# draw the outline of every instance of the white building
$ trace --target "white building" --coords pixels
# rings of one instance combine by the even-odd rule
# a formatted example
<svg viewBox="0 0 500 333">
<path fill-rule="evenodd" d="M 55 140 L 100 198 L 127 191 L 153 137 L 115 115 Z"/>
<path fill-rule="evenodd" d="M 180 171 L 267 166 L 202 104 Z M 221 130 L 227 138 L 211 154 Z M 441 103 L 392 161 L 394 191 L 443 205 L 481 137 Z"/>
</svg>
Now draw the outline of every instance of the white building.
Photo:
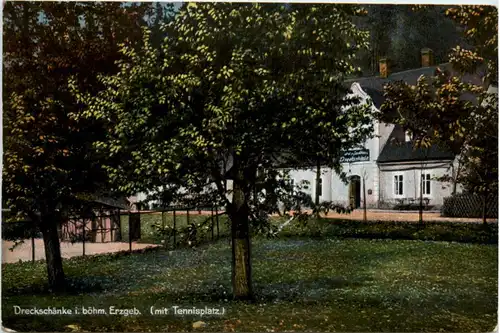
<svg viewBox="0 0 500 333">
<path fill-rule="evenodd" d="M 428 149 L 414 149 L 409 137 L 399 125 L 376 122 L 374 126 L 374 138 L 367 140 L 364 144 L 364 149 L 350 152 L 342 166 L 350 182 L 346 185 L 333 170 L 328 168 L 322 168 L 320 186 L 321 190 L 320 201 L 331 201 L 345 205 L 352 205 L 357 208 L 363 206 L 363 179 L 365 187 L 366 203 L 367 208 L 390 208 L 399 203 L 419 203 L 421 186 L 423 201 L 434 209 L 438 209 L 443 203 L 443 199 L 452 194 L 452 185 L 435 179 L 452 172 L 456 160 L 453 154 L 436 146 L 432 146 Z M 425 48 L 422 52 L 422 68 L 389 74 L 386 62 L 382 60 L 380 68 L 381 75 L 377 77 L 360 78 L 349 81 L 352 93 L 360 97 L 363 102 L 371 98 L 373 107 L 378 109 L 384 101 L 383 92 L 383 86 L 392 81 L 403 81 L 414 86 L 421 75 L 433 76 L 437 66 L 432 65 L 432 51 Z M 311 168 L 290 170 L 290 176 L 295 184 L 305 180 L 310 183 L 308 190 L 312 197 L 315 198 L 316 182 L 316 167 Z M 443 64 L 440 68 L 449 68 L 449 64 Z M 471 76 L 467 79 L 477 81 L 476 77 Z"/>
<path fill-rule="evenodd" d="M 363 207 L 363 197 L 366 196 L 366 207 L 371 208 L 390 208 L 399 203 L 419 203 L 421 190 L 425 203 L 437 210 L 443 203 L 443 199 L 452 194 L 452 184 L 439 182 L 436 178 L 452 173 L 456 163 L 456 158 L 452 153 L 435 146 L 425 149 L 414 149 L 411 140 L 399 125 L 376 122 L 374 126 L 374 137 L 365 142 L 362 149 L 351 151 L 344 157 L 343 170 L 347 175 L 349 181 L 346 185 L 333 170 L 325 167 L 321 169 L 320 190 L 320 201 L 331 201 L 345 205 L 352 205 L 356 208 Z M 372 100 L 372 108 L 379 109 L 384 102 L 383 89 L 384 85 L 392 81 L 403 81 L 414 86 L 420 76 L 433 76 L 437 67 L 447 71 L 451 68 L 449 64 L 433 66 L 432 50 L 422 49 L 422 67 L 415 69 L 391 74 L 387 63 L 382 59 L 380 63 L 380 76 L 352 79 L 348 83 L 353 94 L 359 96 L 362 101 Z M 316 167 L 289 170 L 294 184 L 299 184 L 303 181 L 309 181 L 308 191 L 314 199 L 316 187 Z M 477 84 L 481 80 L 476 76 L 467 76 L 466 80 Z M 140 194 L 142 200 L 145 196 Z"/>
</svg>

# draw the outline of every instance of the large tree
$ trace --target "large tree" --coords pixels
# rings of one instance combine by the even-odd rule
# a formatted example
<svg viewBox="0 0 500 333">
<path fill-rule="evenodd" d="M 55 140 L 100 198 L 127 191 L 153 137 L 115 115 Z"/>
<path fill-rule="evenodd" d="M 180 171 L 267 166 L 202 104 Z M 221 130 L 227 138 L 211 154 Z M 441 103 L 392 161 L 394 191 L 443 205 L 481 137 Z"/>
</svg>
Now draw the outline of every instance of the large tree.
<svg viewBox="0 0 500 333">
<path fill-rule="evenodd" d="M 385 92 L 386 100 L 381 109 L 381 118 L 386 120 L 396 115 L 395 121 L 413 133 L 416 148 L 423 148 L 435 144 L 451 150 L 458 156 L 458 166 L 451 175 L 446 176 L 441 180 L 453 180 L 455 189 L 457 184 L 462 184 L 469 192 L 482 194 L 485 208 L 488 195 L 498 190 L 498 98 L 497 94 L 498 56 L 498 15 L 496 7 L 480 6 L 457 6 L 449 9 L 445 14 L 462 26 L 464 35 L 471 46 L 466 49 L 460 46 L 452 49 L 449 58 L 451 65 L 449 70 L 437 69 L 435 76 L 429 78 L 421 77 L 415 86 L 399 82 L 387 85 Z M 485 210 L 482 218 L 486 221 Z"/>
<path fill-rule="evenodd" d="M 146 187 L 176 183 L 187 189 L 214 188 L 217 198 L 225 203 L 232 227 L 233 296 L 238 299 L 252 299 L 250 236 L 251 204 L 252 195 L 276 183 L 275 165 L 281 162 L 293 164 L 303 159 L 306 149 L 314 149 L 309 155 L 317 154 L 319 148 L 323 149 L 321 155 L 329 166 L 338 168 L 340 151 L 361 142 L 371 119 L 366 108 L 359 106 L 355 98 L 348 98 L 342 79 L 354 70 L 351 61 L 358 50 L 366 46 L 366 33 L 357 30 L 350 18 L 360 12 L 358 7 L 347 5 L 320 5 L 286 6 L 275 4 L 235 4 L 191 3 L 184 6 L 165 30 L 166 37 L 160 49 L 153 48 L 147 33 L 140 53 L 124 46 L 120 74 L 102 78 L 108 88 L 95 96 L 77 92 L 81 101 L 88 106 L 83 115 L 94 119 L 108 119 L 109 136 L 106 140 L 97 144 L 97 148 L 113 156 L 119 156 L 127 162 L 107 165 L 111 178 L 121 185 L 121 189 L 133 193 Z"/>
<path fill-rule="evenodd" d="M 43 235 L 49 282 L 52 289 L 64 288 L 64 277 L 57 228 L 65 215 L 79 209 L 95 195 L 111 189 L 107 176 L 98 163 L 99 156 L 90 149 L 94 140 L 102 140 L 107 134 L 101 122 L 93 120 L 77 123 L 67 115 L 79 111 L 79 106 L 68 88 L 68 77 L 75 77 L 75 84 L 90 91 L 102 89 L 96 78 L 98 73 L 114 73 L 117 69 L 114 63 L 120 57 L 118 44 L 126 40 L 141 40 L 142 32 L 141 28 L 149 14 L 150 4 L 124 6 L 120 3 L 32 2 L 6 2 L 3 13 L 3 64 L 4 78 L 3 121 L 4 139 L 3 190 L 4 205 L 15 213 L 31 220 Z"/>
</svg>

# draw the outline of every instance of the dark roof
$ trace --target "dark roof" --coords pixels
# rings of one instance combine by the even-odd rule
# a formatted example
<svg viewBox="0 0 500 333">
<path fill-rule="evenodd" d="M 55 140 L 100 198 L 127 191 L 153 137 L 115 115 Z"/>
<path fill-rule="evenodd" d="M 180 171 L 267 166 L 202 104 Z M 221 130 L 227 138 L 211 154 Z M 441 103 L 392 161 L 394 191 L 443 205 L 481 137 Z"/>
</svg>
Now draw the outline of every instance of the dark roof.
<svg viewBox="0 0 500 333">
<path fill-rule="evenodd" d="M 423 75 L 429 77 L 434 75 L 437 68 L 454 73 L 450 63 L 446 63 L 437 66 L 423 67 L 390 74 L 386 79 L 378 76 L 355 78 L 347 80 L 346 84 L 358 83 L 360 86 L 371 98 L 375 107 L 379 109 L 385 100 L 384 93 L 384 86 L 391 82 L 402 81 L 411 85 L 416 85 L 419 78 Z M 396 126 L 381 152 L 377 161 L 379 163 L 428 160 L 454 160 L 454 154 L 448 150 L 437 146 L 433 146 L 428 149 L 420 148 L 414 149 L 412 142 L 398 142 L 396 139 Z M 468 74 L 463 77 L 463 81 L 481 85 L 481 74 L 479 71 L 476 75 Z M 463 98 L 474 100 L 473 96 L 467 96 Z"/>
<path fill-rule="evenodd" d="M 454 73 L 450 63 L 445 63 L 436 66 L 424 67 L 398 72 L 390 74 L 386 79 L 378 76 L 355 78 L 344 81 L 350 85 L 353 83 L 358 83 L 361 87 L 371 98 L 375 106 L 379 109 L 385 100 L 384 95 L 384 86 L 391 82 L 402 81 L 411 85 L 416 85 L 419 78 L 423 75 L 429 77 L 435 75 L 435 71 L 438 67 L 443 71 L 448 71 Z M 463 80 L 464 82 L 468 82 L 476 84 L 482 84 L 481 78 L 483 74 L 479 70 L 477 74 L 468 74 L 464 75 Z"/>
<path fill-rule="evenodd" d="M 98 204 L 112 208 L 118 208 L 123 209 L 125 210 L 129 208 L 129 204 L 128 199 L 124 198 L 118 198 L 120 199 L 109 197 L 99 197 L 93 200 L 93 201 Z"/>
<path fill-rule="evenodd" d="M 424 67 L 408 70 L 400 72 L 392 73 L 386 78 L 383 78 L 378 76 L 357 78 L 358 79 L 350 79 L 349 82 L 358 82 L 362 88 L 370 88 L 382 92 L 384 85 L 390 82 L 403 81 L 409 84 L 414 85 L 416 84 L 418 79 L 421 75 L 430 76 L 434 75 L 436 68 L 439 67 L 443 70 L 448 69 L 449 65 L 447 64 L 436 66 Z"/>
<path fill-rule="evenodd" d="M 443 70 L 449 69 L 449 64 L 438 65 L 440 66 L 423 67 L 390 74 L 387 78 L 384 78 L 377 76 L 356 78 L 347 80 L 346 83 L 351 84 L 357 82 L 361 87 L 371 98 L 375 106 L 379 109 L 385 100 L 384 95 L 384 86 L 390 82 L 401 81 L 411 85 L 416 85 L 419 78 L 423 75 L 428 77 L 433 76 L 437 67 Z"/>
<path fill-rule="evenodd" d="M 411 142 L 401 142 L 396 139 L 395 134 L 400 126 L 396 125 L 387 142 L 384 146 L 377 160 L 377 163 L 404 162 L 434 160 L 454 160 L 455 155 L 449 150 L 437 145 L 433 145 L 428 148 L 414 148 L 413 143 Z"/>
<path fill-rule="evenodd" d="M 368 87 L 364 87 L 362 86 L 363 91 L 365 91 L 370 97 L 375 107 L 380 110 L 381 106 L 385 100 L 385 98 L 382 91 L 372 88 Z"/>
</svg>

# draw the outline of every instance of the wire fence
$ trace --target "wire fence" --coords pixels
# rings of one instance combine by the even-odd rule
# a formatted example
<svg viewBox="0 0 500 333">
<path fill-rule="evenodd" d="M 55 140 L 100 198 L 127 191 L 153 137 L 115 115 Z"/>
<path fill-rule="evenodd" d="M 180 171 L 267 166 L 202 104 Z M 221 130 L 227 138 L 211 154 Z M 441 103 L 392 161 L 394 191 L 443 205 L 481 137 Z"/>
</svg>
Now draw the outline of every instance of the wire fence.
<svg viewBox="0 0 500 333">
<path fill-rule="evenodd" d="M 229 227 L 227 217 L 224 210 L 214 206 L 215 207 L 171 207 L 153 210 L 134 212 L 127 215 L 121 215 L 122 223 L 130 228 L 128 234 L 132 240 L 141 243 L 158 244 L 170 249 L 175 249 L 181 246 L 199 244 L 214 241 L 229 235 Z"/>
<path fill-rule="evenodd" d="M 59 238 L 62 244 L 81 244 L 81 252 L 73 255 L 85 256 L 89 254 L 95 254 L 89 244 L 104 243 L 120 244 L 120 246 L 113 246 L 114 250 L 133 252 L 131 251 L 153 245 L 173 249 L 187 245 L 198 244 L 217 240 L 228 235 L 230 230 L 225 212 L 217 207 L 169 207 L 167 208 L 144 211 L 123 211 L 117 210 L 95 213 L 91 216 L 70 218 L 58 227 Z M 32 221 L 14 221 L 6 222 L 2 218 L 2 239 L 8 241 L 29 243 L 31 262 L 36 260 L 37 244 L 43 248 L 42 235 L 38 227 Z"/>
</svg>

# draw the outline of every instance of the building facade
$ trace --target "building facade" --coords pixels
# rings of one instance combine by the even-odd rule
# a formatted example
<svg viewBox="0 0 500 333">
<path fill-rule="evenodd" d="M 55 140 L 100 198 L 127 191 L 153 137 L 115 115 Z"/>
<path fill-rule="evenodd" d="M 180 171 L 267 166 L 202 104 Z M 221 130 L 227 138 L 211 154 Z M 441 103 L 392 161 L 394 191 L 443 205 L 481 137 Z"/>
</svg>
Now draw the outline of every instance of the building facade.
<svg viewBox="0 0 500 333">
<path fill-rule="evenodd" d="M 373 137 L 363 143 L 362 148 L 350 151 L 343 157 L 342 168 L 347 176 L 346 184 L 331 168 L 321 167 L 319 201 L 330 201 L 338 204 L 360 208 L 366 203 L 366 207 L 384 209 L 393 208 L 398 205 L 418 205 L 421 199 L 428 209 L 439 209 L 443 204 L 444 198 L 452 195 L 453 185 L 438 180 L 441 176 L 453 174 L 457 164 L 457 159 L 454 154 L 436 146 L 428 148 L 415 149 L 411 139 L 400 125 L 381 122 L 374 120 Z M 346 82 L 352 94 L 360 98 L 361 103 L 370 101 L 374 112 L 379 111 L 384 101 L 384 86 L 389 82 L 402 81 L 414 86 L 422 75 L 429 77 L 434 75 L 436 69 L 452 71 L 450 64 L 433 65 L 432 49 L 423 49 L 421 53 L 421 68 L 391 74 L 389 63 L 383 58 L 380 62 L 380 74 L 376 76 L 353 79 Z M 294 184 L 299 184 L 304 180 L 310 184 L 306 190 L 314 199 L 316 195 L 316 167 L 298 169 L 288 169 L 290 177 Z M 467 75 L 462 79 L 472 83 L 481 84 L 480 75 Z M 146 196 L 140 193 L 137 199 L 144 200 Z"/>
<path fill-rule="evenodd" d="M 342 167 L 347 176 L 348 182 L 344 183 L 334 171 L 328 168 L 321 168 L 320 201 L 329 201 L 358 208 L 363 207 L 365 199 L 367 208 L 392 208 L 397 205 L 419 204 L 421 196 L 424 204 L 430 209 L 438 209 L 442 206 L 444 198 L 452 194 L 452 184 L 438 181 L 438 178 L 451 173 L 456 165 L 456 158 L 452 153 L 435 146 L 424 149 L 415 149 L 411 139 L 399 125 L 374 121 L 374 137 L 363 144 L 363 149 L 349 152 L 344 159 Z M 383 90 L 385 84 L 395 81 L 402 81 L 414 86 L 421 75 L 432 76 L 437 67 L 448 69 L 450 64 L 434 66 L 432 62 L 431 50 L 425 48 L 422 52 L 422 68 L 392 74 L 386 61 L 381 60 L 380 76 L 355 79 L 348 82 L 353 94 L 359 97 L 362 102 L 372 101 L 372 108 L 379 110 L 384 101 Z M 307 190 L 313 198 L 316 194 L 316 168 L 290 170 L 290 176 L 295 184 L 305 180 L 311 183 Z"/>
</svg>

